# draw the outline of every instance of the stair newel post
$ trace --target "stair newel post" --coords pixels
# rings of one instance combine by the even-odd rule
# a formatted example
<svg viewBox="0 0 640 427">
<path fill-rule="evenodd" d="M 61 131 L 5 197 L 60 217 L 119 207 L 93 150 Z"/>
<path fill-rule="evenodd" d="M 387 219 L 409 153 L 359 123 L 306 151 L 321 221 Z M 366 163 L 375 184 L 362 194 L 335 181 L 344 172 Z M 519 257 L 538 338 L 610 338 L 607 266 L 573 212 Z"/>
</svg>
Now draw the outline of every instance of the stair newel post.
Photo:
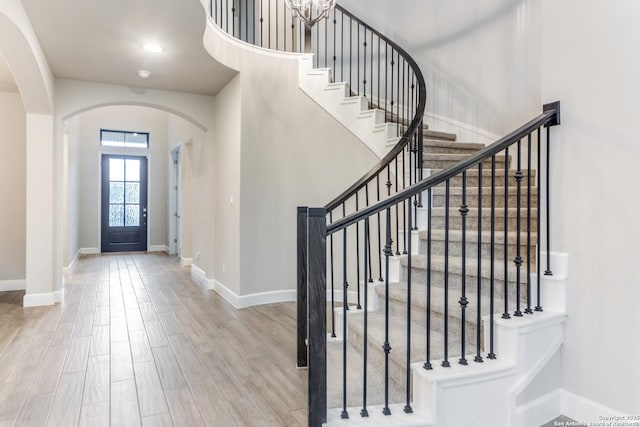
<svg viewBox="0 0 640 427">
<path fill-rule="evenodd" d="M 361 417 L 367 417 L 369 416 L 367 408 L 367 369 L 368 323 L 368 280 L 370 280 L 370 239 L 369 218 L 367 217 L 364 221 L 364 237 L 365 241 L 364 248 L 364 279 L 365 283 L 364 290 L 364 319 L 363 342 L 363 406 L 360 412 Z M 368 263 L 369 271 L 367 265 Z"/>
<path fill-rule="evenodd" d="M 313 308 L 308 312 L 308 421 L 309 427 L 320 427 L 327 419 L 327 404 L 326 339 L 326 208 L 309 208 L 308 214 L 308 306 Z"/>
<path fill-rule="evenodd" d="M 450 367 L 450 363 L 448 360 L 448 297 L 449 273 L 449 223 L 450 193 L 450 181 L 446 179 L 445 190 L 445 227 L 444 250 L 444 334 L 443 341 L 444 358 L 441 364 L 444 367 Z"/>
<path fill-rule="evenodd" d="M 481 297 L 482 291 L 482 223 L 483 196 L 482 176 L 482 161 L 478 165 L 478 220 L 477 253 L 477 307 L 476 330 L 476 355 L 473 360 L 478 363 L 482 363 L 483 359 L 481 355 L 481 339 L 482 301 Z"/>
<path fill-rule="evenodd" d="M 541 234 L 542 234 L 540 229 L 541 215 L 540 209 L 538 209 L 538 213 L 536 217 L 537 243 L 536 248 L 537 252 L 536 257 L 536 271 L 537 303 L 535 309 L 536 312 L 544 311 L 541 305 Z M 541 175 L 541 128 L 537 128 L 537 177 L 538 199 L 538 206 L 540 206 L 540 202 L 542 198 Z"/>
<path fill-rule="evenodd" d="M 386 243 L 384 248 L 385 262 L 385 334 L 383 348 L 385 354 L 384 371 L 384 379 L 385 383 L 384 394 L 384 403 L 383 414 L 388 415 L 392 414 L 389 408 L 389 355 L 391 348 L 389 341 L 389 277 L 390 263 L 389 259 L 392 254 L 391 221 L 391 209 L 389 206 L 386 210 Z"/>
<path fill-rule="evenodd" d="M 308 207 L 297 207 L 297 296 L 296 300 L 297 310 L 297 368 L 307 367 L 307 285 L 308 281 L 307 270 L 308 228 L 307 223 Z"/>
<path fill-rule="evenodd" d="M 509 147 L 505 148 L 504 173 L 504 227 L 503 234 L 504 242 L 503 240 L 504 254 L 504 276 L 503 280 L 504 284 L 504 311 L 501 317 L 504 319 L 508 319 L 511 317 L 508 311 L 508 267 L 509 263 L 508 256 L 508 227 L 509 219 L 508 217 L 509 213 L 508 209 L 509 179 L 508 167 Z"/>
<path fill-rule="evenodd" d="M 348 274 L 347 255 L 348 246 L 347 243 L 347 229 L 346 226 L 343 230 L 343 298 L 342 327 L 343 373 L 343 409 L 341 413 L 341 418 L 345 419 L 348 418 L 347 405 L 347 311 L 349 310 L 348 305 L 348 287 L 347 278 Z M 344 216 L 344 210 L 343 212 L 343 218 Z"/>
<path fill-rule="evenodd" d="M 410 403 L 411 393 L 411 304 L 412 282 L 412 252 L 410 249 L 408 254 L 407 275 L 407 337 L 406 339 L 407 343 L 406 366 L 406 404 L 404 408 L 404 413 L 413 413 Z M 411 248 L 412 232 L 411 233 L 412 225 L 412 213 L 410 208 L 408 211 L 408 234 L 407 239 L 409 248 Z"/>
<path fill-rule="evenodd" d="M 517 208 L 516 219 L 516 256 L 514 260 L 514 263 L 516 267 L 516 309 L 513 316 L 520 317 L 523 315 L 520 309 L 521 285 L 521 268 L 523 261 L 521 255 L 521 187 L 523 176 L 521 168 L 521 140 L 518 140 L 517 145 L 517 170 L 515 174 L 516 186 L 516 204 Z"/>
<path fill-rule="evenodd" d="M 334 244 L 333 239 L 334 237 L 332 233 L 329 237 L 330 243 L 330 268 L 331 290 L 331 337 L 334 338 L 336 337 L 335 328 L 335 298 L 334 275 Z M 333 214 L 331 210 L 329 213 L 329 222 L 332 223 L 333 221 Z"/>
<path fill-rule="evenodd" d="M 427 278 L 426 301 L 426 359 L 423 368 L 430 371 L 432 369 L 431 358 L 431 337 L 430 333 L 431 325 L 431 269 L 432 235 L 432 208 L 430 203 L 427 209 Z M 431 200 L 432 189 L 428 188 L 428 198 Z"/>
<path fill-rule="evenodd" d="M 465 357 L 466 321 L 466 310 L 468 303 L 466 296 L 466 221 L 469 210 L 466 204 L 466 178 L 467 174 L 465 170 L 462 174 L 462 204 L 459 210 L 461 217 L 462 239 L 461 258 L 462 262 L 461 267 L 461 297 L 459 301 L 461 309 L 461 357 L 459 360 L 459 364 L 464 365 L 468 364 Z"/>
<path fill-rule="evenodd" d="M 531 167 L 532 145 L 532 138 L 531 133 L 528 135 L 527 146 L 527 254 L 526 258 L 527 262 L 527 306 L 525 310 L 525 314 L 533 314 L 533 311 L 531 307 L 531 195 L 532 191 L 531 180 Z"/>
<path fill-rule="evenodd" d="M 360 272 L 361 274 L 360 265 L 360 239 L 359 222 L 355 224 L 356 228 L 356 267 L 357 289 L 357 304 L 356 308 L 359 310 L 362 309 L 361 302 L 361 289 Z M 355 207 L 357 213 L 359 209 L 359 193 L 355 193 Z"/>
<path fill-rule="evenodd" d="M 493 155 L 491 161 L 491 198 L 490 221 L 490 321 L 489 327 L 490 343 L 488 359 L 496 359 L 496 356 L 494 352 L 494 315 L 495 309 L 494 305 L 495 281 L 495 204 L 496 166 L 495 155 Z"/>
<path fill-rule="evenodd" d="M 333 67 L 332 80 L 335 84 L 335 79 L 337 74 L 336 63 L 337 57 L 336 53 L 337 37 L 337 24 L 336 9 L 334 9 L 333 12 L 333 57 L 332 55 L 333 63 Z"/>
</svg>

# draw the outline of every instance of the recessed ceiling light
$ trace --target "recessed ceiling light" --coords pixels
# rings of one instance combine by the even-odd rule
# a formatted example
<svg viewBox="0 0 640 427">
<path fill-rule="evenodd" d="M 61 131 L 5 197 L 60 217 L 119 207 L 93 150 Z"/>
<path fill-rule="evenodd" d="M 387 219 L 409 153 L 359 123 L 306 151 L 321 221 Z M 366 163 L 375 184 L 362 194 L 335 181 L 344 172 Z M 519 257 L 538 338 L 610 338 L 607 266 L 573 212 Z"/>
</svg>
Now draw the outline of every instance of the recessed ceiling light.
<svg viewBox="0 0 640 427">
<path fill-rule="evenodd" d="M 158 53 L 163 51 L 163 48 L 159 45 L 155 43 L 148 43 L 143 46 L 145 50 L 150 51 L 148 52 Z"/>
<path fill-rule="evenodd" d="M 150 75 L 150 71 L 146 70 L 138 70 L 138 74 L 140 78 L 145 79 L 149 77 Z"/>
</svg>

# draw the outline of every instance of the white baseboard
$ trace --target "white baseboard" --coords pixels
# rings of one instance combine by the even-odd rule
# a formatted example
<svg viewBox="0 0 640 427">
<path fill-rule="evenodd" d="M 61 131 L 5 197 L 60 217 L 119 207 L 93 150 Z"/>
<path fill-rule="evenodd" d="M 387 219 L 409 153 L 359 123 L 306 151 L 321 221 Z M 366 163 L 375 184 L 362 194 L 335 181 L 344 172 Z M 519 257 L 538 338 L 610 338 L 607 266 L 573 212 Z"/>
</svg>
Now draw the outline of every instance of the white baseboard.
<svg viewBox="0 0 640 427">
<path fill-rule="evenodd" d="M 212 279 L 210 289 L 215 291 L 236 308 L 239 309 L 260 305 L 284 302 L 291 302 L 296 301 L 297 295 L 296 290 L 285 290 L 264 292 L 245 295 L 241 296 L 232 291 L 220 282 Z"/>
<path fill-rule="evenodd" d="M 31 307 L 53 305 L 55 302 L 55 297 L 53 292 L 48 293 L 30 294 L 25 294 L 23 301 L 23 307 Z"/>
<path fill-rule="evenodd" d="M 518 407 L 516 412 L 517 420 L 517 426 L 524 427 L 534 427 L 547 423 L 561 415 L 566 416 L 581 423 L 587 424 L 591 423 L 604 422 L 603 417 L 623 417 L 627 415 L 599 403 L 590 400 L 563 389 L 558 389 Z"/>
<path fill-rule="evenodd" d="M 53 297 L 54 303 L 58 303 L 62 302 L 63 296 L 63 289 L 61 289 L 53 292 Z"/>
<path fill-rule="evenodd" d="M 191 277 L 202 287 L 215 291 L 235 308 L 240 309 L 259 305 L 283 302 L 289 302 L 296 301 L 297 294 L 296 290 L 283 290 L 257 293 L 240 296 L 218 281 L 214 279 L 209 279 L 206 275 L 205 271 L 193 264 L 191 266 Z"/>
<path fill-rule="evenodd" d="M 193 264 L 191 266 L 191 276 L 194 281 L 204 288 L 209 289 L 210 289 L 209 282 L 204 271 L 197 266 Z"/>
<path fill-rule="evenodd" d="M 72 272 L 76 262 L 80 254 L 80 250 L 78 250 L 73 258 L 67 267 L 63 267 L 62 271 L 63 273 L 63 275 L 68 275 Z"/>
<path fill-rule="evenodd" d="M 185 267 L 191 266 L 193 264 L 193 260 L 192 258 L 188 258 L 182 257 L 180 258 L 181 264 L 184 268 Z"/>
<path fill-rule="evenodd" d="M 100 254 L 101 252 L 99 248 L 95 248 L 92 247 L 88 248 L 80 248 L 79 251 L 78 251 L 80 255 L 91 255 Z"/>
<path fill-rule="evenodd" d="M 562 398 L 562 414 L 580 422 L 589 423 L 603 422 L 603 417 L 622 417 L 628 415 L 586 398 L 575 394 L 564 389 L 561 390 Z M 611 425 L 615 425 L 614 421 Z"/>
<path fill-rule="evenodd" d="M 147 251 L 150 252 L 169 252 L 169 249 L 167 245 L 150 245 Z"/>
<path fill-rule="evenodd" d="M 515 426 L 521 427 L 538 426 L 542 425 L 562 415 L 562 394 L 560 388 L 552 392 L 545 395 L 532 401 L 517 407 L 516 414 Z"/>
<path fill-rule="evenodd" d="M 0 291 L 8 291 L 25 290 L 26 288 L 26 279 L 19 279 L 17 280 L 0 280 Z"/>
</svg>

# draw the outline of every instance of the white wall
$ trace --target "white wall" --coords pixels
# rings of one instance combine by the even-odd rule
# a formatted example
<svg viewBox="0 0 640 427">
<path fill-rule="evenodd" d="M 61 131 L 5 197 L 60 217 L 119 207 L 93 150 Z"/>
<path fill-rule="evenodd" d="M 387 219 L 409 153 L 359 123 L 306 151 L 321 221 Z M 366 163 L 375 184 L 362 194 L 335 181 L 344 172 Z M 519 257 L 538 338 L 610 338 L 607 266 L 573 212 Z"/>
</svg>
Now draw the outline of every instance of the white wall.
<svg viewBox="0 0 640 427">
<path fill-rule="evenodd" d="M 470 2 L 466 0 L 404 0 L 400 3 L 392 0 L 341 0 L 341 5 L 403 47 L 417 62 L 423 72 L 427 85 L 427 112 L 458 121 L 502 136 L 541 111 L 540 82 L 540 2 L 536 0 L 488 0 L 481 2 Z M 442 124 L 432 120 L 431 125 L 437 129 L 442 129 Z"/>
<path fill-rule="evenodd" d="M 246 272 L 240 269 L 241 245 L 241 213 L 244 206 L 244 198 L 241 187 L 241 171 L 242 167 L 241 150 L 241 131 L 243 127 L 241 115 L 241 80 L 245 77 L 238 75 L 217 95 L 214 112 L 216 120 L 215 141 L 212 152 L 214 161 L 212 173 L 214 189 L 213 198 L 213 220 L 215 232 L 215 279 L 237 294 L 241 295 L 241 276 Z"/>
<path fill-rule="evenodd" d="M 178 146 L 181 146 L 181 174 L 180 213 L 181 227 L 179 240 L 181 258 L 193 258 L 192 240 L 194 208 L 193 210 L 194 198 L 192 158 L 193 145 L 203 145 L 204 132 L 196 126 L 177 116 L 170 114 L 168 116 L 167 139 L 169 145 L 169 149 L 172 150 Z M 168 222 L 173 221 L 168 216 Z"/>
<path fill-rule="evenodd" d="M 544 0 L 542 81 L 544 101 L 562 100 L 562 125 L 553 130 L 552 169 L 554 186 L 552 192 L 552 250 L 568 252 L 570 256 L 570 289 L 568 297 L 569 312 L 563 356 L 563 387 L 571 392 L 629 414 L 640 414 L 640 343 L 638 337 L 640 289 L 640 272 L 636 264 L 640 251 L 638 244 L 640 233 L 637 168 L 640 151 L 637 134 L 637 122 L 640 115 L 640 58 L 637 47 L 640 34 L 637 18 L 640 14 L 640 3 L 632 0 L 613 0 L 605 3 L 574 0 L 555 1 Z"/>
<path fill-rule="evenodd" d="M 63 255 L 63 266 L 70 267 L 80 248 L 80 241 L 79 226 L 81 217 L 80 192 L 80 185 L 81 181 L 80 170 L 82 166 L 80 159 L 80 141 L 79 115 L 67 120 L 66 125 L 68 131 L 67 162 L 67 182 L 66 195 L 67 202 L 65 223 L 66 245 L 66 249 Z"/>
<path fill-rule="evenodd" d="M 167 245 L 168 178 L 169 148 L 167 141 L 167 113 L 156 109 L 133 106 L 111 106 L 88 111 L 79 115 L 79 133 L 78 138 L 79 146 L 78 159 L 70 159 L 70 164 L 80 164 L 79 174 L 79 215 L 79 239 L 81 248 L 100 248 L 100 154 L 124 154 L 148 156 L 148 227 L 149 245 Z M 100 147 L 100 129 L 149 132 L 149 149 L 133 149 L 125 150 L 120 148 Z"/>
<path fill-rule="evenodd" d="M 232 168 L 231 175 L 223 174 L 220 179 L 231 180 L 215 184 L 223 193 L 215 196 L 223 205 L 216 204 L 216 215 L 223 214 L 226 209 L 234 215 L 239 214 L 240 260 L 237 272 L 230 269 L 225 257 L 234 243 L 221 238 L 220 221 L 216 219 L 216 240 L 215 278 L 241 296 L 265 292 L 289 291 L 295 288 L 296 266 L 296 206 L 323 206 L 363 175 L 377 160 L 367 147 L 300 90 L 298 86 L 298 56 L 264 51 L 241 45 L 210 26 L 205 34 L 204 45 L 216 60 L 234 69 L 240 70 L 240 78 L 232 82 L 227 89 L 240 91 L 240 147 L 230 147 L 226 154 L 216 157 L 215 168 Z M 222 280 L 227 277 L 239 274 L 238 292 Z M 225 111 L 224 115 L 216 117 L 217 131 L 229 113 Z M 237 133 L 228 134 L 230 142 L 238 138 Z M 236 164 L 238 156 L 240 161 L 238 178 Z M 234 193 L 234 206 L 230 204 L 230 195 Z M 239 198 L 236 192 L 237 181 L 240 185 Z M 217 132 L 215 146 L 221 143 Z M 231 165 L 224 164 L 230 158 Z M 221 267 L 225 262 L 225 274 Z"/>
<path fill-rule="evenodd" d="M 24 107 L 19 93 L 0 92 L 0 154 L 0 196 L 1 200 L 0 219 L 0 270 L 0 282 L 6 280 L 24 280 L 26 276 L 26 154 L 26 117 Z"/>
</svg>

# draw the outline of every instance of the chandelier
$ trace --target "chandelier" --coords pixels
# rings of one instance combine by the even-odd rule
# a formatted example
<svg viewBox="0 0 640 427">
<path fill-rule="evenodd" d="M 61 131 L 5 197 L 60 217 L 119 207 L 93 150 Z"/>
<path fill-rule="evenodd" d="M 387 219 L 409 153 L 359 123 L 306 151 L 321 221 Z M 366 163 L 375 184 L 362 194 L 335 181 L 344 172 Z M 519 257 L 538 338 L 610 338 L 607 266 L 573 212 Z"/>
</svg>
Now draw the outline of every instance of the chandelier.
<svg viewBox="0 0 640 427">
<path fill-rule="evenodd" d="M 298 15 L 308 28 L 311 28 L 314 24 L 323 19 L 328 17 L 329 13 L 333 10 L 336 4 L 336 0 L 285 0 L 287 7 Z"/>
</svg>

